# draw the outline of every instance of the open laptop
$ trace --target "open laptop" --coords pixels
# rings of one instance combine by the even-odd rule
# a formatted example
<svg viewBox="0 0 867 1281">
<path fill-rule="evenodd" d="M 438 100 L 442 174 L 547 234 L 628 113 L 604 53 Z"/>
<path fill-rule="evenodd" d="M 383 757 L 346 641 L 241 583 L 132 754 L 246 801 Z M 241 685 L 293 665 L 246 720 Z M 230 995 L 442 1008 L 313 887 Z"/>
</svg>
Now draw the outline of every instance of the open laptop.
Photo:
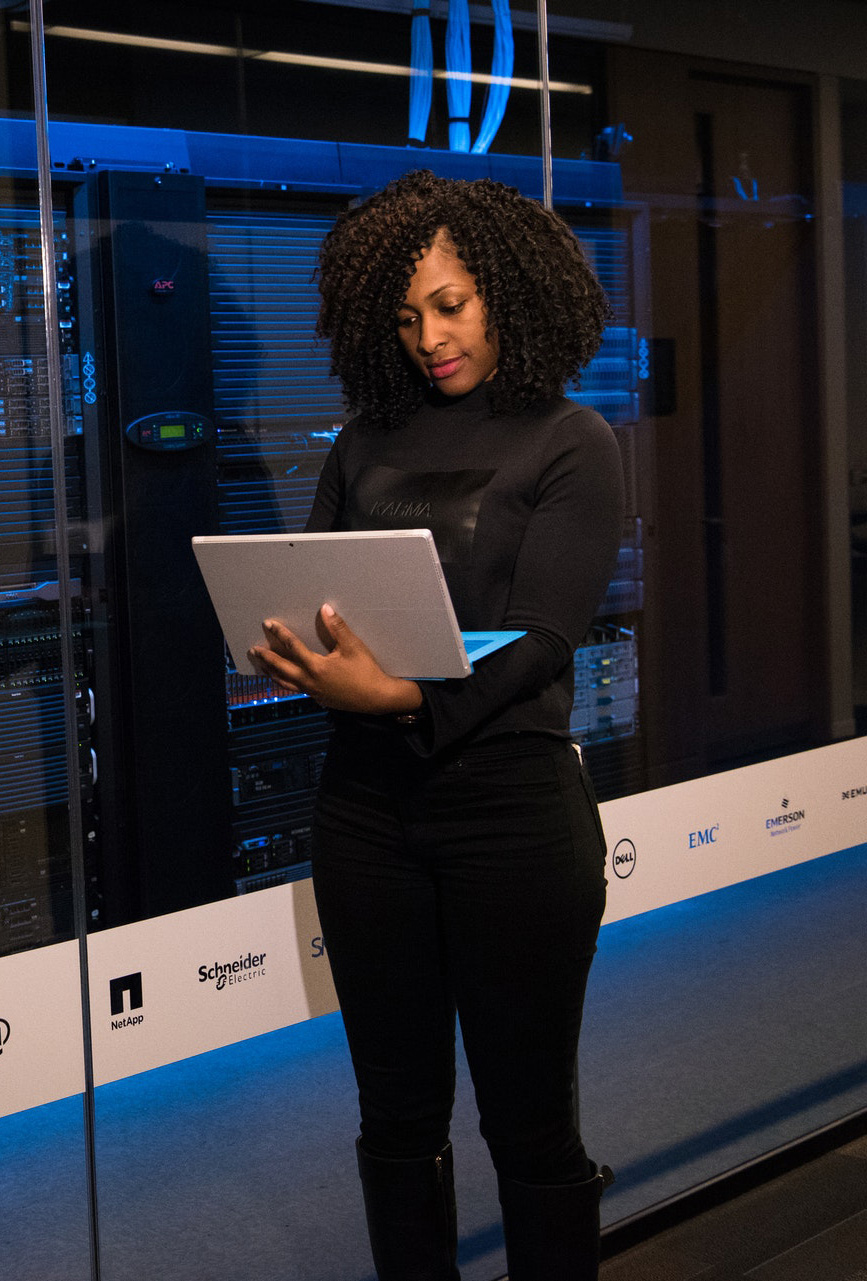
<svg viewBox="0 0 867 1281">
<path fill-rule="evenodd" d="M 327 652 L 315 629 L 315 617 L 323 602 L 331 605 L 373 653 L 382 668 L 391 675 L 412 679 L 465 677 L 472 672 L 472 663 L 524 635 L 523 631 L 460 632 L 431 531 L 421 529 L 303 534 L 195 536 L 191 543 L 237 670 L 243 674 L 257 674 L 247 657 L 248 648 L 265 643 L 261 623 L 270 618 L 280 620 L 315 652 Z"/>
</svg>

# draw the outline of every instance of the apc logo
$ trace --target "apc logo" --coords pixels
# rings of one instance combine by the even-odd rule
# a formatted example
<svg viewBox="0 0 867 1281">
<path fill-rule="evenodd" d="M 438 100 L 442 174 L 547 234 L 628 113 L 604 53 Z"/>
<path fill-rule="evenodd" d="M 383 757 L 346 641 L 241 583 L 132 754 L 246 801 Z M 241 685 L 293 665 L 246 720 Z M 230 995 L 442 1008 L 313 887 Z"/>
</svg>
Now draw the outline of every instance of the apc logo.
<svg viewBox="0 0 867 1281">
<path fill-rule="evenodd" d="M 615 875 L 622 879 L 628 878 L 634 870 L 637 857 L 636 847 L 630 839 L 624 838 L 619 841 L 612 852 L 612 865 Z"/>
<path fill-rule="evenodd" d="M 11 1027 L 8 1021 L 0 1017 L 0 1055 L 2 1055 L 4 1046 L 8 1043 L 11 1033 Z"/>
<path fill-rule="evenodd" d="M 143 1007 L 143 988 L 141 971 L 111 980 L 109 985 L 110 991 L 110 1006 L 112 1016 L 125 1016 L 112 1018 L 111 1025 L 113 1030 L 139 1026 L 143 1021 L 144 1015 L 125 1014 L 126 1010 L 132 1011 Z"/>
<path fill-rule="evenodd" d="M 696 849 L 706 845 L 715 844 L 718 838 L 719 832 L 719 824 L 715 824 L 708 828 L 695 831 L 689 833 L 688 844 L 690 849 Z"/>
</svg>

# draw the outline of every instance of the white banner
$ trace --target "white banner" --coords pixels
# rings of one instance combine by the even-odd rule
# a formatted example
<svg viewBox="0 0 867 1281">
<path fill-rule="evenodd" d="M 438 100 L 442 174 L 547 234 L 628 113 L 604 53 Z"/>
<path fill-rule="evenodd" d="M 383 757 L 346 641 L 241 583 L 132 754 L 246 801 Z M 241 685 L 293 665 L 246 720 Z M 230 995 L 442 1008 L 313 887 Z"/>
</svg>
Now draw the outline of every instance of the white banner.
<svg viewBox="0 0 867 1281">
<path fill-rule="evenodd" d="M 88 942 L 95 1081 L 102 1084 L 281 1028 L 337 1009 L 310 881 L 301 881 L 91 935 Z M 600 807 L 609 848 L 606 924 L 867 842 L 867 738 L 862 738 L 606 803 Z M 83 1085 L 77 943 L 70 942 L 0 959 L 0 1116 L 82 1091 Z"/>
<path fill-rule="evenodd" d="M 867 738 L 864 737 L 604 803 L 599 807 L 608 845 L 608 902 L 604 923 L 612 922 L 867 842 Z"/>
<path fill-rule="evenodd" d="M 265 1033 L 334 1010 L 337 1004 L 322 941 L 309 879 L 94 934 L 89 938 L 90 1000 L 96 1085 L 105 1083 Z"/>
<path fill-rule="evenodd" d="M 79 948 L 76 940 L 7 956 L 0 961 L 0 1117 L 84 1092 L 83 1044 Z"/>
</svg>

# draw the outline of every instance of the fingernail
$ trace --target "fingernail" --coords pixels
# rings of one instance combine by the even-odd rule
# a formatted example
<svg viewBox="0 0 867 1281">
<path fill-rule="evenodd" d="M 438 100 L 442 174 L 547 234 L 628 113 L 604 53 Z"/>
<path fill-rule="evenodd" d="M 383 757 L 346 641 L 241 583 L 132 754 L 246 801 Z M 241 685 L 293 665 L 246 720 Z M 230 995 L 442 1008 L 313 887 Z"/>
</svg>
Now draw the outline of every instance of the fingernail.
<svg viewBox="0 0 867 1281">
<path fill-rule="evenodd" d="M 276 626 L 276 621 L 268 619 L 264 621 L 263 626 L 266 630 L 271 631 L 275 630 Z"/>
<path fill-rule="evenodd" d="M 324 617 L 329 618 L 333 617 L 335 613 L 334 609 L 327 603 L 322 605 L 321 612 Z"/>
</svg>

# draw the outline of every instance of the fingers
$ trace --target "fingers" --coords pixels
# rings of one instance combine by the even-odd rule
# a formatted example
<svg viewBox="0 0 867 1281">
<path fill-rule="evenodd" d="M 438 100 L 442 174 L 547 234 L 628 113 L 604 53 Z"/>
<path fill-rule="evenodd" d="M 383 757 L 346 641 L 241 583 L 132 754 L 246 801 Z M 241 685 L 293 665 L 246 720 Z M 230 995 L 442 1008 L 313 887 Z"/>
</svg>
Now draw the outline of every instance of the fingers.
<svg viewBox="0 0 867 1281">
<path fill-rule="evenodd" d="M 282 624 L 273 620 L 268 620 L 262 624 L 268 646 L 253 646 L 248 652 L 248 659 L 258 672 L 276 682 L 289 692 L 306 692 L 305 665 L 310 653 L 299 639 Z"/>
<path fill-rule="evenodd" d="M 379 703 L 377 691 L 390 678 L 386 677 L 366 647 L 333 608 L 326 604 L 321 607 L 316 619 L 316 630 L 328 652 L 324 655 L 310 649 L 282 623 L 271 619 L 264 621 L 265 644 L 251 647 L 247 657 L 258 672 L 278 683 L 289 692 L 307 694 L 323 706 L 340 710 L 377 712 Z"/>
<path fill-rule="evenodd" d="M 258 672 L 273 681 L 288 692 L 307 694 L 316 698 L 318 693 L 317 671 L 323 657 L 308 649 L 300 639 L 279 621 L 268 619 L 262 625 L 267 644 L 251 647 L 246 656 Z M 335 642 L 329 638 L 328 644 L 333 648 Z"/>
<path fill-rule="evenodd" d="M 332 606 L 326 603 L 322 605 L 315 619 L 315 625 L 318 637 L 330 653 L 338 644 L 347 649 L 355 638 L 351 630 L 342 618 L 335 611 Z"/>
<path fill-rule="evenodd" d="M 271 680 L 289 692 L 296 693 L 305 692 L 298 682 L 298 669 L 293 668 L 283 659 L 272 650 L 261 647 L 254 647 L 247 651 L 248 660 L 259 674 Z"/>
<path fill-rule="evenodd" d="M 310 652 L 300 639 L 279 621 L 270 619 L 263 622 L 262 626 L 269 648 L 275 652 L 294 661 L 303 662 Z"/>
</svg>

